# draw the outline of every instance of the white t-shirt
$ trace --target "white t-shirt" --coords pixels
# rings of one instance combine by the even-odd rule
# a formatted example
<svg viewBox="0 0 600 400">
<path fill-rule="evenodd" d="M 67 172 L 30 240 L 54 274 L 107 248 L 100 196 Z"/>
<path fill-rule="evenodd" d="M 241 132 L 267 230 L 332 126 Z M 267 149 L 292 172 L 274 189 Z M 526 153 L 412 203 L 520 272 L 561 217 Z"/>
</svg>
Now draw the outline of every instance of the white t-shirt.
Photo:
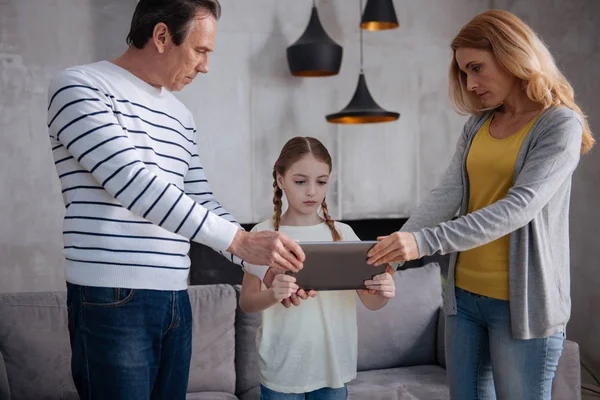
<svg viewBox="0 0 600 400">
<path fill-rule="evenodd" d="M 356 377 L 357 353 L 356 292 L 352 290 L 346 291 L 327 291 L 319 292 L 317 297 L 302 301 L 301 306 L 286 308 L 279 303 L 262 312 L 262 323 L 257 332 L 257 344 L 260 365 L 261 383 L 271 390 L 287 393 L 303 393 L 313 391 L 324 387 L 339 388 Z M 314 226 L 281 226 L 279 231 L 298 241 L 333 241 L 330 229 L 325 222 Z M 335 226 L 344 241 L 356 241 L 360 240 L 349 226 L 335 221 Z M 266 221 L 254 226 L 253 231 L 273 230 L 272 221 Z"/>
</svg>

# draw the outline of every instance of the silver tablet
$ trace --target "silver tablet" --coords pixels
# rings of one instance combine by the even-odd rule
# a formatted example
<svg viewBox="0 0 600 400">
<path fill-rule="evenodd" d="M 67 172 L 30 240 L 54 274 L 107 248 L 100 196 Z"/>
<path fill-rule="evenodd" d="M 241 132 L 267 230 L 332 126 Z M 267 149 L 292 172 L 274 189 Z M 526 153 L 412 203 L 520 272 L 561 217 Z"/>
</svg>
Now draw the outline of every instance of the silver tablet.
<svg viewBox="0 0 600 400">
<path fill-rule="evenodd" d="M 387 265 L 375 266 L 367 264 L 367 253 L 378 241 L 341 241 L 337 242 L 299 242 L 306 256 L 303 269 L 292 275 L 296 277 L 297 284 L 306 291 L 311 289 L 320 291 L 333 290 L 346 290 L 365 289 L 364 282 L 385 271 Z"/>
</svg>

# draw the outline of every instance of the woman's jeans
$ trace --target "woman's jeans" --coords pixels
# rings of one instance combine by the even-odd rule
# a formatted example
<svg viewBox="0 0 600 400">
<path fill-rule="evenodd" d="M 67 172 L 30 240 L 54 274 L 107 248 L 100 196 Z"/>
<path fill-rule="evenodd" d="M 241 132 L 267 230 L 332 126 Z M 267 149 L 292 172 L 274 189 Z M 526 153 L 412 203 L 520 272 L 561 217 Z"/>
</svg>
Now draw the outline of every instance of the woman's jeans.
<svg viewBox="0 0 600 400">
<path fill-rule="evenodd" d="M 509 302 L 474 294 L 456 287 L 457 315 L 446 316 L 446 363 L 450 389 L 451 399 L 456 400 L 487 399 L 510 400 L 550 400 L 552 383 L 563 346 L 564 332 L 545 338 L 522 340 L 512 338 L 511 328 Z"/>
</svg>

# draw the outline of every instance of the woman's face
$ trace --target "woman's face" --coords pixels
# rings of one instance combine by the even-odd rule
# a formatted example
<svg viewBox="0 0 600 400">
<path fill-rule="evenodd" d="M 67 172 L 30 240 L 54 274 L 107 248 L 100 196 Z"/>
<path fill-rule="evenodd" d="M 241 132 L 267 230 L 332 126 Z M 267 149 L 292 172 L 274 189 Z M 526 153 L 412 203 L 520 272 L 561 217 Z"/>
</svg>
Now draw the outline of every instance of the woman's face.
<svg viewBox="0 0 600 400">
<path fill-rule="evenodd" d="M 483 108 L 488 108 L 495 107 L 503 103 L 506 98 L 519 84 L 519 79 L 503 68 L 497 61 L 494 55 L 491 51 L 471 48 L 458 48 L 455 53 L 455 57 L 459 67 L 466 75 L 466 89 L 471 92 L 477 95 Z"/>
</svg>

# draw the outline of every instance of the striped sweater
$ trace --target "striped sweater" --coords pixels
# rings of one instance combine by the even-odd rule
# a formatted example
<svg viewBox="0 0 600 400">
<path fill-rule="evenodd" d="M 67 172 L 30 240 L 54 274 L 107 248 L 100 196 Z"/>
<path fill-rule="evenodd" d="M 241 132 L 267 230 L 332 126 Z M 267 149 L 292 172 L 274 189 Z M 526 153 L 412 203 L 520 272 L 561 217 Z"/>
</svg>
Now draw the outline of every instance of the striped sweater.
<svg viewBox="0 0 600 400">
<path fill-rule="evenodd" d="M 66 281 L 80 285 L 165 290 L 181 290 L 186 288 L 190 264 L 188 253 L 190 239 L 209 246 L 256 275 L 264 274 L 266 267 L 249 266 L 240 259 L 226 252 L 240 226 L 218 202 L 211 191 L 198 156 L 195 125 L 190 111 L 166 89 L 153 87 L 127 71 L 107 61 L 70 68 L 59 73 L 49 85 L 48 126 L 53 155 L 66 209 L 63 232 Z"/>
</svg>

